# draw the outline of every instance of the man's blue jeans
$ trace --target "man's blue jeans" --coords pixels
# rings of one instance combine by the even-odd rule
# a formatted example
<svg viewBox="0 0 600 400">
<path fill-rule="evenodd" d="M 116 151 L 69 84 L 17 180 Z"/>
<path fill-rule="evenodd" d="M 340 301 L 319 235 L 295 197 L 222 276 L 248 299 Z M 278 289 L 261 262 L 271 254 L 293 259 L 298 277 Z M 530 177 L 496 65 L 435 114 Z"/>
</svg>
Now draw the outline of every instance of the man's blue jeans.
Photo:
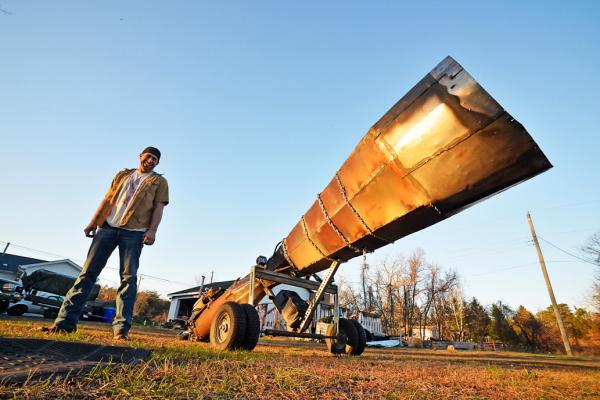
<svg viewBox="0 0 600 400">
<path fill-rule="evenodd" d="M 137 292 L 137 272 L 142 249 L 144 232 L 126 230 L 105 225 L 97 230 L 91 245 L 82 271 L 72 287 L 66 295 L 63 303 L 54 324 L 58 328 L 75 329 L 85 303 L 97 279 L 115 248 L 119 247 L 120 263 L 120 286 L 117 293 L 116 304 L 116 311 L 113 323 L 113 331 L 127 333 L 131 326 L 135 301 Z"/>
</svg>

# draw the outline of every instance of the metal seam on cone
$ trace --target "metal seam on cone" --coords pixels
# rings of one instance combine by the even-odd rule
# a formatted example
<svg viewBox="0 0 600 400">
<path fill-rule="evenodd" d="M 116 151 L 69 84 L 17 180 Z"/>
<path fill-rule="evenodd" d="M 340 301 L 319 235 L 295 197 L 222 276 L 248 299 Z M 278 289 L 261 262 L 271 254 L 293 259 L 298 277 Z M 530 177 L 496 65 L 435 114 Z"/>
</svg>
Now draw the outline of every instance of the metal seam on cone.
<svg viewBox="0 0 600 400">
<path fill-rule="evenodd" d="M 426 198 L 431 202 L 432 197 L 423 185 L 415 178 L 411 175 L 407 174 L 408 168 L 404 166 L 398 156 L 398 153 L 394 151 L 391 145 L 385 140 L 377 140 L 375 142 L 378 148 L 385 156 L 390 158 L 397 168 L 401 170 L 403 174 L 400 179 L 407 178 L 413 186 L 423 193 Z M 379 175 L 381 171 L 385 170 L 386 165 L 384 165 L 376 171 L 374 175 Z"/>
<path fill-rule="evenodd" d="M 331 258 L 324 253 L 311 238 L 306 225 L 305 217 L 303 214 L 301 219 L 302 223 L 302 226 L 306 237 L 313 247 L 320 253 L 322 257 L 330 261 L 337 261 L 332 258 Z"/>
<path fill-rule="evenodd" d="M 285 242 L 286 238 L 285 237 L 282 241 L 283 255 L 286 260 L 292 268 L 297 269 L 297 268 L 289 256 L 286 244 Z"/>
<path fill-rule="evenodd" d="M 401 178 L 407 177 L 411 175 L 416 171 L 434 159 L 438 157 L 442 154 L 450 150 L 466 141 L 475 135 L 481 132 L 500 119 L 504 116 L 511 116 L 504 110 L 497 118 L 493 119 L 487 124 L 477 130 L 473 132 L 469 132 L 463 135 L 454 141 L 448 144 L 437 151 L 433 154 L 421 160 L 408 170 Z"/>
<path fill-rule="evenodd" d="M 344 242 L 348 248 L 359 254 L 363 251 L 359 249 L 351 244 L 351 243 L 332 221 L 327 211 L 326 210 L 320 195 L 320 192 L 317 196 L 318 201 L 322 211 L 328 223 L 334 230 L 338 235 Z"/>
<path fill-rule="evenodd" d="M 345 202 L 353 212 L 359 220 L 363 226 L 369 233 L 372 236 L 388 244 L 390 244 L 394 242 L 392 242 L 386 239 L 375 234 L 371 228 L 369 227 L 361 216 L 351 203 L 347 196 L 345 189 L 342 183 L 338 172 L 336 172 L 335 177 L 339 187 L 339 190 Z"/>
<path fill-rule="evenodd" d="M 461 72 L 464 70 L 464 67 L 454 60 L 453 60 L 456 64 L 460 66 L 459 71 L 453 75 L 448 75 L 447 73 L 449 69 L 447 66 L 442 72 L 444 72 L 437 78 L 431 74 L 439 65 L 439 64 L 431 71 L 428 74 L 435 80 L 430 85 L 425 88 L 416 96 L 408 103 L 404 105 L 403 109 L 397 113 L 395 117 L 390 119 L 385 125 L 377 129 L 378 133 L 375 135 L 374 140 L 378 139 L 381 134 L 383 130 L 385 130 L 395 121 L 397 117 L 407 109 L 420 98 L 435 84 L 439 84 L 441 79 L 445 76 L 447 76 L 452 80 Z M 402 97 L 396 104 L 403 100 Z M 464 71 L 468 74 L 466 70 Z M 395 105 L 391 107 L 393 108 Z"/>
</svg>

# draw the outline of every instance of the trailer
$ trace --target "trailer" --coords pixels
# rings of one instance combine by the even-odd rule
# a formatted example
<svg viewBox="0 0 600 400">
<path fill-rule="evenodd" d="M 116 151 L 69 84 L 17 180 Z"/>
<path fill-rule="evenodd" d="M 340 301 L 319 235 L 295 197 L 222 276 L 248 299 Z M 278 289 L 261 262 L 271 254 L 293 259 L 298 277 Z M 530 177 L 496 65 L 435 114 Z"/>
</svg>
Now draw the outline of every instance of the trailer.
<svg viewBox="0 0 600 400">
<path fill-rule="evenodd" d="M 46 318 L 53 319 L 57 317 L 63 301 L 58 299 L 66 295 L 74 283 L 76 278 L 43 269 L 39 269 L 28 275 L 23 276 L 22 280 L 23 286 L 22 295 L 22 299 L 44 308 L 43 315 Z M 94 284 L 82 311 L 81 318 L 96 321 L 105 321 L 105 309 L 106 303 L 93 301 L 98 296 L 100 289 L 100 285 Z M 16 304 L 12 309 L 11 315 L 21 315 L 28 311 L 27 306 L 20 304 Z M 55 296 L 40 296 L 40 291 Z"/>
<path fill-rule="evenodd" d="M 552 165 L 523 126 L 497 103 L 458 62 L 448 56 L 422 79 L 372 126 L 305 214 L 278 245 L 270 258 L 259 256 L 249 274 L 226 289 L 212 288 L 204 292 L 196 303 L 188 320 L 189 336 L 192 340 L 209 341 L 217 350 L 254 349 L 260 334 L 260 322 L 254 306 L 265 296 L 270 296 L 286 322 L 287 331 L 267 330 L 262 334 L 325 339 L 329 351 L 335 354 L 359 355 L 364 351 L 366 340 L 365 329 L 356 321 L 339 317 L 338 292 L 333 279 L 340 265 L 353 258 L 368 253 L 443 220 L 480 201 L 550 169 Z M 333 319 L 325 335 L 307 332 L 316 307 L 325 295 L 334 306 Z M 282 283 L 308 289 L 312 295 L 307 302 L 290 291 L 273 292 L 273 288 Z"/>
</svg>

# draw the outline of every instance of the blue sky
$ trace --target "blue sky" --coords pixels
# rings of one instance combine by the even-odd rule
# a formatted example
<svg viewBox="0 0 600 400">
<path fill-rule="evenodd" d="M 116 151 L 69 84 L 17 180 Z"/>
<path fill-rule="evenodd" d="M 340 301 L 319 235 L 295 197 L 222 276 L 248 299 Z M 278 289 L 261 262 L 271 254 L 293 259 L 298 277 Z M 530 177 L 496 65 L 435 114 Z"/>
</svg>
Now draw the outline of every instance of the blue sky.
<svg viewBox="0 0 600 400">
<path fill-rule="evenodd" d="M 369 264 L 421 247 L 430 261 L 460 273 L 465 293 L 487 304 L 499 300 L 537 310 L 549 303 L 525 216 L 530 209 L 540 237 L 576 255 L 589 236 L 600 230 L 599 216 L 597 98 L 600 88 L 600 3 L 594 2 L 421 2 L 243 2 L 101 2 L 0 0 L 0 121 L 0 173 L 3 197 L 0 206 L 0 245 L 12 241 L 9 252 L 51 259 L 67 257 L 81 263 L 90 241 L 81 234 L 117 169 L 136 166 L 138 152 L 149 144 L 159 147 L 164 154 L 158 169 L 170 182 L 171 199 L 158 233 L 156 245 L 143 250 L 141 273 L 165 279 L 143 278 L 142 288 L 166 293 L 194 286 L 199 276 L 214 271 L 214 280 L 226 280 L 245 275 L 258 254 L 268 255 L 304 213 L 371 125 L 447 54 L 455 57 L 532 135 L 555 167 L 546 173 L 369 256 Z M 595 268 L 541 242 L 558 301 L 584 306 Z M 358 261 L 341 266 L 339 276 L 351 282 L 358 282 Z M 117 272 L 108 268 L 101 276 L 107 285 L 118 280 Z M 23 247 L 52 253 L 57 256 L 33 252 Z M 117 267 L 114 256 L 108 266 Z"/>
</svg>

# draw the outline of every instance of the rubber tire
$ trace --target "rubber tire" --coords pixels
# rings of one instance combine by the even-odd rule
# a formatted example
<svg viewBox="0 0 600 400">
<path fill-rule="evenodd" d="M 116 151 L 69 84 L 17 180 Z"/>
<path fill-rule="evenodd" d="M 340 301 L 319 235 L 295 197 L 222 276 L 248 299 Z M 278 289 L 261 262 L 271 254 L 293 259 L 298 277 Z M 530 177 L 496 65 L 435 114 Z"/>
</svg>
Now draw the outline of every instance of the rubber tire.
<svg viewBox="0 0 600 400">
<path fill-rule="evenodd" d="M 367 337 L 366 332 L 362 325 L 356 320 L 350 320 L 354 325 L 356 327 L 359 341 L 357 348 L 355 348 L 352 354 L 353 355 L 361 355 L 364 351 L 366 347 Z"/>
<path fill-rule="evenodd" d="M 246 333 L 246 317 L 245 312 L 241 305 L 235 302 L 226 302 L 218 309 L 211 323 L 210 332 L 210 343 L 213 348 L 220 351 L 240 349 Z M 222 331 L 225 328 L 226 332 Z"/>
<path fill-rule="evenodd" d="M 9 301 L 7 300 L 1 300 L 0 303 L 0 314 L 4 313 L 8 308 L 9 306 Z"/>
<path fill-rule="evenodd" d="M 22 304 L 18 304 L 7 309 L 7 314 L 11 316 L 21 316 L 26 312 L 27 312 L 28 307 L 26 305 Z"/>
<path fill-rule="evenodd" d="M 43 314 L 44 318 L 51 319 L 56 319 L 58 316 L 58 309 L 46 309 Z"/>
<path fill-rule="evenodd" d="M 373 334 L 368 330 L 366 328 L 365 330 L 367 341 L 368 342 L 370 342 L 374 340 Z"/>
<path fill-rule="evenodd" d="M 244 309 L 246 318 L 246 334 L 244 338 L 241 346 L 244 350 L 251 351 L 255 348 L 259 339 L 260 333 L 260 321 L 258 313 L 253 305 L 247 304 L 243 304 L 240 306 Z"/>
<path fill-rule="evenodd" d="M 329 351 L 333 354 L 340 354 L 353 355 L 359 344 L 359 338 L 356 326 L 349 320 L 344 318 L 340 318 L 339 325 L 340 333 L 338 335 L 336 331 L 335 324 L 330 324 L 327 330 L 327 336 L 339 336 L 335 339 L 326 339 L 326 344 Z"/>
</svg>

